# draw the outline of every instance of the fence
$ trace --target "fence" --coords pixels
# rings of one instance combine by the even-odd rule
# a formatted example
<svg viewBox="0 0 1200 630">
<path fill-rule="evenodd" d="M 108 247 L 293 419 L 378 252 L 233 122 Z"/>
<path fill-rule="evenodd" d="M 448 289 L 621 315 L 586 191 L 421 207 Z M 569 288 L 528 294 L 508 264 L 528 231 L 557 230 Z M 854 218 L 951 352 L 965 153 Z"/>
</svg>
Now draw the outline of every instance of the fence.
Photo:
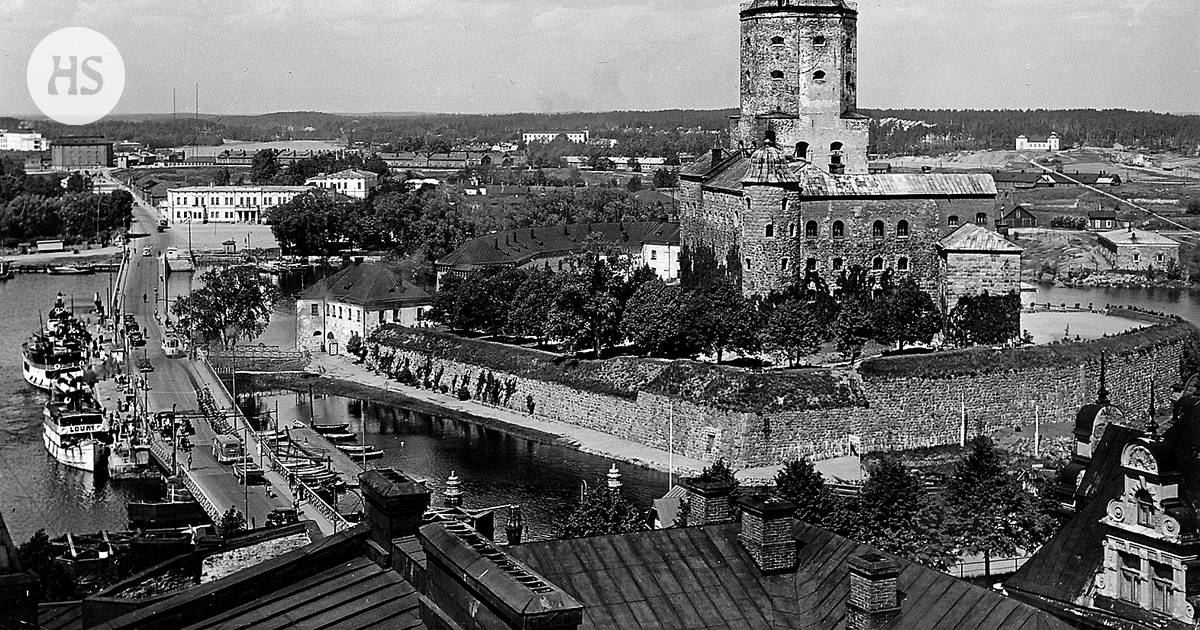
<svg viewBox="0 0 1200 630">
<path fill-rule="evenodd" d="M 177 475 L 191 493 L 196 501 L 215 523 L 219 521 L 221 514 L 219 510 L 188 474 Z M 150 448 L 152 455 L 157 459 L 163 468 L 170 468 L 172 459 L 171 453 L 166 450 L 166 446 L 158 439 L 152 437 L 150 441 Z"/>
</svg>

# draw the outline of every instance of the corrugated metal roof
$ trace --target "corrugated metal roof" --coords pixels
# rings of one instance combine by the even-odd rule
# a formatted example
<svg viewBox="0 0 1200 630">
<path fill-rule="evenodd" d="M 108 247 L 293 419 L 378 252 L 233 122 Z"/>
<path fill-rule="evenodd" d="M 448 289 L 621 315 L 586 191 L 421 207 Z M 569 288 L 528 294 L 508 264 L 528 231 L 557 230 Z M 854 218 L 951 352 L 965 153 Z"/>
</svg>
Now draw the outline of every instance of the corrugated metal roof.
<svg viewBox="0 0 1200 630">
<path fill-rule="evenodd" d="M 846 560 L 851 556 L 878 551 L 808 524 L 796 523 L 792 534 L 799 544 L 798 570 L 789 574 L 763 575 L 737 540 L 738 524 L 679 528 L 631 534 L 528 543 L 507 550 L 586 605 L 581 629 L 657 627 L 681 629 L 758 628 L 829 630 L 845 628 L 849 578 Z M 1031 630 L 1043 628 L 1066 630 L 1069 626 L 1048 613 L 920 565 L 899 560 L 903 568 L 898 581 L 901 594 L 901 612 L 887 627 L 901 628 L 990 630 L 1004 628 Z"/>
<path fill-rule="evenodd" d="M 803 196 L 823 197 L 979 197 L 996 196 L 995 182 L 989 174 L 946 174 L 942 173 L 914 174 L 836 175 L 828 174 L 810 166 L 803 169 L 801 183 Z"/>
<path fill-rule="evenodd" d="M 938 242 L 938 247 L 945 251 L 987 252 L 992 253 L 1021 253 L 1023 249 L 1007 240 L 1002 236 L 974 223 L 965 223 Z"/>
</svg>

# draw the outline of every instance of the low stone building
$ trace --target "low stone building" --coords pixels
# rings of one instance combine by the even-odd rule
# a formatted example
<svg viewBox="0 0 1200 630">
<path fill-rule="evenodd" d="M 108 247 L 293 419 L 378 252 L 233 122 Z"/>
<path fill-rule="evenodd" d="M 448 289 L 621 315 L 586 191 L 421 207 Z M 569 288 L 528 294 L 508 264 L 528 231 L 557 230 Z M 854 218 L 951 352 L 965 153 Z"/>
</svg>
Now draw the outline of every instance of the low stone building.
<svg viewBox="0 0 1200 630">
<path fill-rule="evenodd" d="M 296 313 L 297 347 L 313 351 L 324 351 L 334 355 L 343 352 L 351 337 L 357 333 L 363 340 L 380 325 L 395 323 L 411 327 L 421 322 L 425 311 L 432 305 L 432 298 L 426 291 L 405 281 L 401 270 L 384 264 L 362 262 L 349 266 L 305 289 L 297 298 Z"/>
<path fill-rule="evenodd" d="M 1180 243 L 1168 237 L 1149 231 L 1130 227 L 1101 233 L 1098 237 L 1104 255 L 1115 271 L 1142 271 L 1150 269 L 1162 271 L 1178 267 Z"/>
<path fill-rule="evenodd" d="M 937 248 L 940 261 L 940 294 L 942 311 L 947 312 L 957 304 L 959 298 L 965 295 L 974 295 L 986 292 L 992 295 L 1000 295 L 1020 290 L 1022 248 L 1008 241 L 998 234 L 976 224 L 965 224 L 937 243 Z"/>
</svg>

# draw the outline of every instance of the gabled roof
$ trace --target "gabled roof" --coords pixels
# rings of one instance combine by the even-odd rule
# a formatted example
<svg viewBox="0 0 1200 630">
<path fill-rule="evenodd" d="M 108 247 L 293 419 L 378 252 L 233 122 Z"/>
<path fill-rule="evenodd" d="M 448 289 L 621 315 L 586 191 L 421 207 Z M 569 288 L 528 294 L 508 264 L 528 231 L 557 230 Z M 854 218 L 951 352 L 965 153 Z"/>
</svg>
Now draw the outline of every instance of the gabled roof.
<svg viewBox="0 0 1200 630">
<path fill-rule="evenodd" d="M 674 235 L 674 243 L 678 244 L 678 224 L 657 222 L 618 222 L 614 223 L 583 223 L 505 230 L 472 239 L 435 263 L 439 267 L 448 267 L 458 270 L 467 270 L 489 265 L 501 265 L 520 266 L 536 258 L 570 254 L 580 249 L 590 234 L 599 234 L 603 240 L 617 243 L 629 251 L 640 250 L 642 243 L 652 238 L 656 242 L 665 240 Z"/>
<path fill-rule="evenodd" d="M 1017 219 L 1023 217 L 1037 218 L 1025 206 L 1021 205 L 1017 205 L 1009 211 L 1005 213 L 1001 220 L 1003 221 L 1007 221 L 1011 219 Z"/>
<path fill-rule="evenodd" d="M 1044 179 L 1044 174 L 1040 172 L 1014 171 L 997 171 L 990 174 L 996 183 L 1019 183 L 1033 185 Z"/>
<path fill-rule="evenodd" d="M 791 532 L 799 547 L 797 571 L 764 576 L 738 541 L 739 524 L 666 529 L 630 534 L 527 543 L 506 550 L 585 605 L 581 629 L 657 627 L 679 629 L 715 629 L 719 628 L 832 630 L 845 628 L 849 578 L 848 557 L 879 551 L 806 523 L 796 523 Z M 956 629 L 1066 629 L 1070 626 L 1048 614 L 992 591 L 898 558 L 902 570 L 898 579 L 902 610 L 887 628 Z"/>
<path fill-rule="evenodd" d="M 363 262 L 345 268 L 303 290 L 298 297 L 307 300 L 329 300 L 359 305 L 371 310 L 382 308 L 391 308 L 408 305 L 428 305 L 433 300 L 424 290 L 405 281 L 401 269 L 379 263 Z"/>
<path fill-rule="evenodd" d="M 309 181 L 327 179 L 352 178 L 373 178 L 378 177 L 376 173 L 359 169 L 350 168 L 330 174 L 317 176 L 309 179 Z"/>
<path fill-rule="evenodd" d="M 1179 242 L 1155 232 L 1133 228 L 1120 229 L 1103 232 L 1097 236 L 1102 240 L 1117 245 L 1125 245 L 1129 246 L 1142 245 L 1165 246 L 1180 246 Z"/>
<path fill-rule="evenodd" d="M 942 251 L 957 252 L 979 252 L 1009 254 L 1020 254 L 1023 249 L 1007 240 L 1002 236 L 974 223 L 965 223 L 939 241 L 938 246 Z"/>
</svg>

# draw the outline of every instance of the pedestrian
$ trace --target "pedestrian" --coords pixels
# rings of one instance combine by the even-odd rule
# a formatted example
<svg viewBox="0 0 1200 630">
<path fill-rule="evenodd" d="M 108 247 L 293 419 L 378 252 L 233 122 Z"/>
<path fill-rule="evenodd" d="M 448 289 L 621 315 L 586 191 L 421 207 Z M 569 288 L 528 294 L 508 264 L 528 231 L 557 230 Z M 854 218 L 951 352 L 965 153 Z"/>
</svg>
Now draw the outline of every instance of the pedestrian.
<svg viewBox="0 0 1200 630">
<path fill-rule="evenodd" d="M 193 454 L 189 453 L 187 459 L 187 470 L 191 471 L 192 467 L 192 455 Z"/>
</svg>

